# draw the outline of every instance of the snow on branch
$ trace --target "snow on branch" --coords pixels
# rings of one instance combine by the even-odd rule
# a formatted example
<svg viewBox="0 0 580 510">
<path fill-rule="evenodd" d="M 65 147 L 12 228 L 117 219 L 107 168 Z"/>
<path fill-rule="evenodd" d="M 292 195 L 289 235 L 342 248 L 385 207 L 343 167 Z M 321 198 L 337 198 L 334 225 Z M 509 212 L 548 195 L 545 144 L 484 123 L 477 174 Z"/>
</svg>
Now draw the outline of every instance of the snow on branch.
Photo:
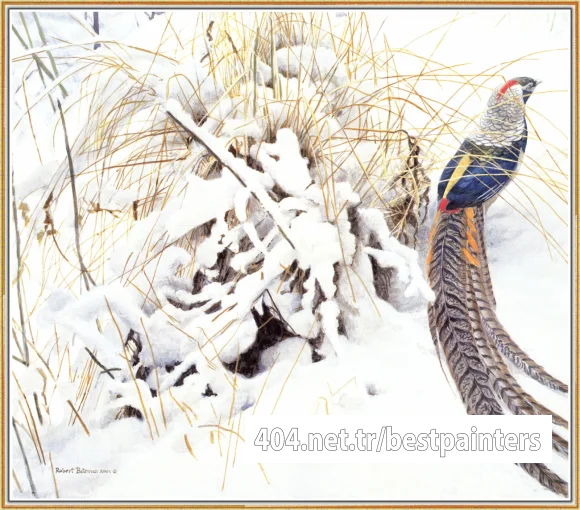
<svg viewBox="0 0 580 510">
<path fill-rule="evenodd" d="M 166 111 L 173 120 L 184 129 L 213 156 L 225 166 L 238 180 L 244 187 L 249 189 L 252 194 L 260 203 L 276 223 L 281 233 L 291 246 L 295 249 L 295 245 L 288 236 L 289 226 L 286 220 L 276 204 L 271 198 L 264 187 L 261 175 L 247 166 L 244 162 L 236 158 L 220 145 L 216 138 L 203 129 L 197 126 L 193 120 L 174 99 L 168 99 L 166 107 Z"/>
</svg>

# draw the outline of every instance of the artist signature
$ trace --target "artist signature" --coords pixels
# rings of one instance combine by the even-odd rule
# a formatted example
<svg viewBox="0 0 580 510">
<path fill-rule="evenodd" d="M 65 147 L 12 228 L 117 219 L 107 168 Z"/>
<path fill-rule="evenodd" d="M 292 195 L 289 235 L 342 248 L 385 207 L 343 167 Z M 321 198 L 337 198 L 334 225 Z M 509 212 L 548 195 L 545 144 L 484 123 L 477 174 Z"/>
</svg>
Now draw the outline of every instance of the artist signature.
<svg viewBox="0 0 580 510">
<path fill-rule="evenodd" d="M 76 467 L 66 468 L 56 467 L 54 471 L 58 474 L 117 474 L 117 469 L 100 468 L 94 469 L 88 468 Z"/>
</svg>

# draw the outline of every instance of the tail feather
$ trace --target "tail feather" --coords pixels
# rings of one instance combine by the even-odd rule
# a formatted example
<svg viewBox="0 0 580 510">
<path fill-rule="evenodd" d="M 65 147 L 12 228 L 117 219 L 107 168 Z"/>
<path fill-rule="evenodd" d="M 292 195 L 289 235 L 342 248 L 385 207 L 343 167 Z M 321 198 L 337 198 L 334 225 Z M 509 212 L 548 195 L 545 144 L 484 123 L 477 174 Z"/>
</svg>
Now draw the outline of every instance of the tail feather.
<svg viewBox="0 0 580 510">
<path fill-rule="evenodd" d="M 516 367 L 522 370 L 529 376 L 547 387 L 564 393 L 568 393 L 568 386 L 551 375 L 520 348 L 503 327 L 495 314 L 496 303 L 493 290 L 485 246 L 484 221 L 483 207 L 479 206 L 473 210 L 473 220 L 475 233 L 478 243 L 477 257 L 479 265 L 478 275 L 481 283 L 480 308 L 482 323 L 486 334 L 494 343 L 505 358 Z"/>
<path fill-rule="evenodd" d="M 521 388 L 507 367 L 503 357 L 510 359 L 500 345 L 505 347 L 507 332 L 498 343 L 498 322 L 494 314 L 495 301 L 485 250 L 483 231 L 483 211 L 478 208 L 462 210 L 454 214 L 440 214 L 436 217 L 431 235 L 431 246 L 427 261 L 429 281 L 436 297 L 428 312 L 430 330 L 438 352 L 441 346 L 450 371 L 469 414 L 503 414 L 501 400 L 513 414 L 551 414 L 555 424 L 567 426 L 567 421 L 544 407 Z M 568 495 L 568 484 L 543 464 L 518 464 L 529 474 L 545 487 L 558 494 Z M 568 442 L 557 434 L 553 432 L 553 449 L 567 456 Z M 548 374 L 530 358 L 526 356 L 525 366 L 533 368 L 535 374 Z M 512 341 L 510 348 L 513 352 L 515 343 Z"/>
<path fill-rule="evenodd" d="M 468 290 L 473 290 L 469 302 L 470 316 L 474 333 L 474 338 L 481 356 L 489 370 L 495 392 L 507 406 L 511 412 L 517 415 L 531 415 L 535 414 L 552 415 L 552 423 L 568 428 L 568 422 L 564 419 L 539 403 L 530 395 L 523 390 L 509 371 L 495 345 L 486 339 L 482 329 L 480 319 L 477 313 L 478 309 L 477 300 L 472 297 L 476 294 L 473 289 L 476 272 L 474 267 L 471 272 L 471 279 L 468 284 Z M 568 458 L 568 442 L 554 431 L 552 442 L 554 450 Z"/>
<path fill-rule="evenodd" d="M 472 273 L 468 273 L 467 290 L 467 300 L 474 341 L 481 357 L 488 370 L 494 391 L 501 399 L 512 413 L 519 415 L 526 415 L 535 414 L 534 410 L 527 400 L 516 390 L 510 375 L 503 361 L 498 363 L 493 351 L 486 337 L 481 324 L 477 302 L 474 296 Z"/>
<path fill-rule="evenodd" d="M 521 463 L 518 465 L 523 468 L 527 473 L 535 479 L 543 486 L 555 493 L 567 497 L 568 495 L 568 483 L 549 469 L 544 464 L 538 463 L 539 464 Z"/>
<path fill-rule="evenodd" d="M 498 320 L 493 310 L 484 308 L 483 307 L 482 312 L 483 323 L 486 333 L 493 341 L 503 356 L 516 367 L 522 370 L 529 376 L 544 385 L 550 388 L 563 393 L 568 393 L 568 385 L 562 382 L 547 372 L 543 367 L 538 364 L 512 340 L 510 336 Z"/>
<path fill-rule="evenodd" d="M 430 304 L 428 306 L 428 317 L 430 330 L 431 334 L 434 344 L 440 367 L 443 373 L 448 384 L 450 384 L 442 364 L 441 355 L 440 349 L 438 341 L 438 335 L 437 331 L 434 327 L 435 321 L 434 311 L 434 307 Z"/>
<path fill-rule="evenodd" d="M 430 258 L 429 277 L 436 296 L 436 300 L 430 322 L 431 329 L 436 331 L 450 370 L 469 414 L 503 414 L 500 405 L 497 401 L 490 383 L 488 373 L 474 343 L 466 302 L 465 283 L 467 272 L 467 265 L 462 253 L 463 244 L 466 234 L 466 225 L 464 212 L 452 215 L 448 214 L 440 215 L 432 241 L 432 254 Z"/>
<path fill-rule="evenodd" d="M 568 441 L 557 434 L 558 433 L 552 432 L 552 442 L 554 450 L 562 455 L 567 458 L 568 456 L 569 448 Z"/>
<path fill-rule="evenodd" d="M 524 391 L 510 372 L 494 342 L 488 336 L 484 330 L 481 319 L 481 309 L 489 306 L 481 279 L 481 270 L 483 266 L 479 267 L 471 266 L 468 281 L 468 293 L 473 326 L 474 330 L 474 338 L 482 356 L 494 381 L 494 389 L 511 411 L 515 414 L 532 414 L 551 415 L 553 423 L 568 428 L 568 422 L 556 413 L 545 407 L 530 395 Z"/>
<path fill-rule="evenodd" d="M 534 414 L 533 409 L 526 400 L 514 390 L 513 386 L 506 375 L 506 371 L 502 366 L 497 364 L 482 327 L 477 303 L 474 297 L 473 282 L 471 271 L 469 271 L 466 286 L 467 287 L 466 298 L 474 341 L 481 358 L 488 370 L 494 391 L 504 402 L 512 413 L 517 414 Z"/>
<path fill-rule="evenodd" d="M 486 297 L 494 310 L 496 306 L 496 301 L 494 293 L 488 261 L 485 236 L 484 219 L 484 207 L 478 207 L 474 209 L 474 218 L 473 220 L 475 228 L 477 243 L 479 248 L 478 255 L 481 271 L 482 283 Z"/>
</svg>

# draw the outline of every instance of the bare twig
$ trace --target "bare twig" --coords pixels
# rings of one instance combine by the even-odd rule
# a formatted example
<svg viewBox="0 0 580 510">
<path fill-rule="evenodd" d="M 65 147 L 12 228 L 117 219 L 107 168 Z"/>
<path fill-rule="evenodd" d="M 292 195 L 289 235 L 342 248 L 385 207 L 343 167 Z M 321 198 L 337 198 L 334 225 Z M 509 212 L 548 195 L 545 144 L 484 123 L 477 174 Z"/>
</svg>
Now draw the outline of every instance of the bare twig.
<svg viewBox="0 0 580 510">
<path fill-rule="evenodd" d="M 29 353 L 27 340 L 25 330 L 25 323 L 23 307 L 23 298 L 21 286 L 21 272 L 22 268 L 21 257 L 21 241 L 18 226 L 18 220 L 15 190 L 14 183 L 14 172 L 12 169 L 12 179 L 13 215 L 15 228 L 17 265 L 17 276 L 16 280 L 19 311 L 21 327 L 21 332 L 23 340 L 22 348 L 18 347 L 24 358 L 23 362 L 27 367 L 29 364 Z"/>
<path fill-rule="evenodd" d="M 23 360 L 19 358 L 16 356 L 12 355 L 11 357 L 16 361 L 17 361 L 25 365 L 25 366 L 29 366 L 29 364 Z"/>
<path fill-rule="evenodd" d="M 86 289 L 90 291 L 89 282 L 96 285 L 83 261 L 80 248 L 80 231 L 77 194 L 75 180 L 75 173 L 65 120 L 60 100 L 57 100 L 57 105 L 59 110 L 63 128 L 71 181 L 71 188 L 73 197 L 74 219 L 74 225 L 77 254 Z"/>
<path fill-rule="evenodd" d="M 120 371 L 123 369 L 119 368 L 112 368 L 100 372 L 100 375 L 111 372 L 116 371 Z"/>
<path fill-rule="evenodd" d="M 99 14 L 99 13 L 100 12 L 96 11 L 94 12 L 93 13 L 93 29 L 96 34 L 100 33 Z M 95 43 L 94 46 L 94 50 L 96 50 L 102 45 L 99 43 Z"/>
<path fill-rule="evenodd" d="M 167 111 L 168 116 L 179 126 L 189 134 L 196 142 L 200 144 L 218 161 L 222 164 L 224 168 L 228 169 L 243 187 L 250 189 L 250 192 L 255 199 L 264 206 L 262 201 L 258 197 L 247 185 L 242 178 L 215 153 L 212 148 L 195 133 L 188 128 L 169 111 Z M 268 209 L 265 208 L 266 211 L 274 221 L 277 226 L 279 231 L 292 248 L 295 249 L 294 245 L 287 235 Z"/>
<path fill-rule="evenodd" d="M 269 290 L 267 288 L 265 291 L 268 295 L 281 321 L 286 324 L 289 328 L 290 330 L 295 336 L 300 337 L 300 336 L 283 316 L 280 310 L 274 300 Z"/>
<path fill-rule="evenodd" d="M 113 380 L 115 379 L 112 373 L 111 372 L 115 370 L 121 370 L 119 369 L 109 369 L 104 366 L 89 349 L 85 347 L 85 349 L 91 358 L 91 359 L 104 371 L 100 373 L 107 373 Z"/>
<path fill-rule="evenodd" d="M 33 497 L 38 497 L 35 485 L 33 481 L 31 472 L 27 457 L 24 449 L 20 435 L 17 428 L 15 421 L 13 417 L 12 422 L 13 427 L 23 458 L 26 472 Z"/>
<path fill-rule="evenodd" d="M 41 427 L 43 424 L 43 420 L 42 415 L 39 404 L 38 397 L 37 393 L 35 392 L 34 391 L 33 395 L 35 406 Z"/>
</svg>

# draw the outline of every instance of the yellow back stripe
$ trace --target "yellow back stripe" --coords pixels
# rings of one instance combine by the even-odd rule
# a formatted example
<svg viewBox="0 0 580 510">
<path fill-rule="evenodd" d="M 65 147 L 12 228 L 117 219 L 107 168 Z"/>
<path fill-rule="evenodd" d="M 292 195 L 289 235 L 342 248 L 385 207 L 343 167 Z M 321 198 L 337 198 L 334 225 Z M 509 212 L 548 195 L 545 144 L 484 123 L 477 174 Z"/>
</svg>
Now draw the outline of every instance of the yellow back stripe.
<svg viewBox="0 0 580 510">
<path fill-rule="evenodd" d="M 453 172 L 448 182 L 444 193 L 442 198 L 446 198 L 448 193 L 453 187 L 460 179 L 463 175 L 471 163 L 471 159 L 469 155 L 464 155 L 459 161 L 457 166 Z"/>
</svg>

